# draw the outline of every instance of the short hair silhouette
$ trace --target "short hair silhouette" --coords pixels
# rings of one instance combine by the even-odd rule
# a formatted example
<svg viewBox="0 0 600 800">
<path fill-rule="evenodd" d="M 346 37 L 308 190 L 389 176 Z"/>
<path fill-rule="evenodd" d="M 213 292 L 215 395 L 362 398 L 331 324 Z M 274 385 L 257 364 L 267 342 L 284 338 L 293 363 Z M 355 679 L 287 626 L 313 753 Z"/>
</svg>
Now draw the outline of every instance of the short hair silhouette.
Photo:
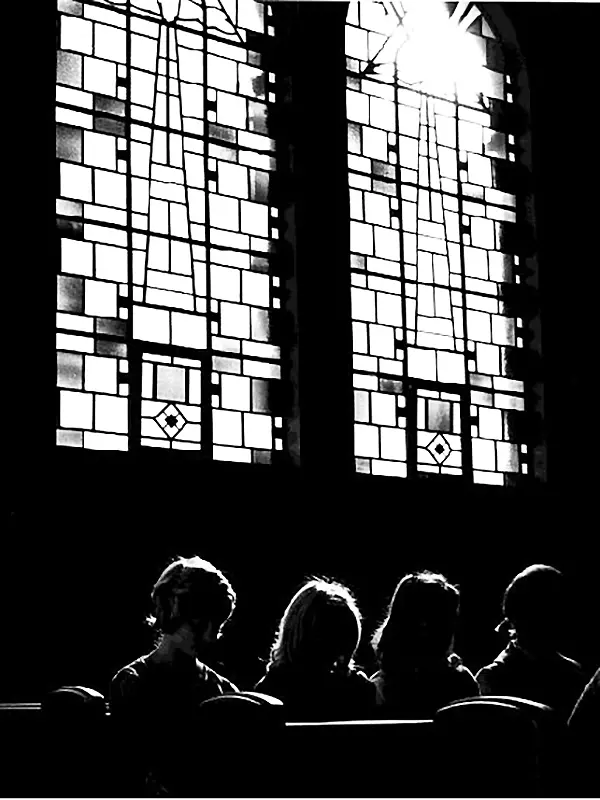
<svg viewBox="0 0 600 800">
<path fill-rule="evenodd" d="M 270 663 L 274 665 L 284 664 L 299 667 L 314 667 L 328 669 L 340 666 L 349 667 L 353 665 L 352 659 L 361 637 L 361 615 L 355 599 L 350 590 L 339 582 L 324 578 L 311 578 L 298 590 L 288 605 L 281 619 L 270 656 Z"/>
<path fill-rule="evenodd" d="M 504 594 L 502 609 L 504 615 L 519 636 L 538 639 L 554 639 L 557 622 L 564 611 L 564 578 L 561 572 L 555 568 L 544 564 L 534 564 L 522 571 L 511 581 Z"/>
<path fill-rule="evenodd" d="M 459 608 L 459 590 L 441 574 L 428 571 L 406 574 L 397 585 L 384 620 L 372 637 L 372 644 L 381 668 L 385 671 L 396 666 L 401 659 L 421 656 L 444 657 L 451 650 Z"/>
<path fill-rule="evenodd" d="M 193 621 L 205 628 L 211 622 L 216 630 L 220 630 L 233 613 L 236 602 L 236 595 L 230 583 L 223 573 L 209 562 L 197 556 L 188 558 L 177 557 L 163 571 L 154 586 L 151 596 L 156 613 L 146 620 L 162 634 L 174 633 L 183 623 Z"/>
</svg>

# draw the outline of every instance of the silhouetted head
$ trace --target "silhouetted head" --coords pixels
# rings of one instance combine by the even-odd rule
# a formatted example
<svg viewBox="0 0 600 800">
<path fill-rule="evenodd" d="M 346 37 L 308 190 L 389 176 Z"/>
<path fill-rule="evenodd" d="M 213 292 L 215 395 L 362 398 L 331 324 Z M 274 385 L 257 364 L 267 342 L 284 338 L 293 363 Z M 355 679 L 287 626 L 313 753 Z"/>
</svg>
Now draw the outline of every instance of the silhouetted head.
<svg viewBox="0 0 600 800">
<path fill-rule="evenodd" d="M 425 571 L 404 576 L 396 588 L 385 619 L 372 638 L 372 643 L 381 668 L 385 670 L 393 669 L 403 661 L 444 658 L 451 652 L 459 608 L 459 589 L 449 583 L 443 575 Z"/>
<path fill-rule="evenodd" d="M 361 637 L 361 616 L 355 600 L 349 589 L 337 582 L 324 579 L 310 579 L 293 597 L 282 617 L 271 653 L 271 664 L 310 668 L 328 671 L 335 668 L 349 668 Z"/>
<path fill-rule="evenodd" d="M 151 596 L 155 609 L 155 616 L 148 619 L 161 634 L 172 635 L 184 633 L 191 644 L 191 650 L 198 650 L 202 644 L 216 639 L 235 608 L 236 596 L 232 586 L 222 572 L 207 561 L 196 556 L 191 558 L 179 557 L 166 567 L 155 584 Z"/>
<path fill-rule="evenodd" d="M 561 572 L 553 567 L 541 564 L 536 564 L 530 566 L 518 574 L 511 582 L 505 592 L 503 602 L 503 613 L 516 633 L 517 641 L 526 646 L 553 647 L 557 640 L 565 607 L 564 578 Z"/>
</svg>

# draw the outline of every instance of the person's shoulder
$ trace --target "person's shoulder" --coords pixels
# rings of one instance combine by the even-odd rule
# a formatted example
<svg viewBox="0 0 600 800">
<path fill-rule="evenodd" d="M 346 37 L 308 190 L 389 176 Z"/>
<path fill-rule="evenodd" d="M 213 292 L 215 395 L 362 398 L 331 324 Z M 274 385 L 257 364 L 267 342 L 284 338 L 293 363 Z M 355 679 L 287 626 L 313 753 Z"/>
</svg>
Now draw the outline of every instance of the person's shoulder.
<svg viewBox="0 0 600 800">
<path fill-rule="evenodd" d="M 456 667 L 456 672 L 461 685 L 474 694 L 479 694 L 479 685 L 475 676 L 469 668 L 463 664 L 461 664 Z"/>
<path fill-rule="evenodd" d="M 134 683 L 142 678 L 147 672 L 149 668 L 148 656 L 147 654 L 120 668 L 112 678 L 111 685 L 115 686 Z"/>
<path fill-rule="evenodd" d="M 110 686 L 110 703 L 114 706 L 115 702 L 121 700 L 125 700 L 136 697 L 140 692 L 145 682 L 145 678 L 149 669 L 148 655 L 145 655 L 119 669 L 112 679 Z"/>
<path fill-rule="evenodd" d="M 505 661 L 496 659 L 490 663 L 480 668 L 475 674 L 473 678 L 479 689 L 482 694 L 492 694 L 496 693 L 495 685 L 497 679 L 501 680 L 504 673 L 505 665 Z"/>
<path fill-rule="evenodd" d="M 239 691 L 237 687 L 230 680 L 223 676 L 207 665 L 197 660 L 197 664 L 204 681 L 213 685 L 217 689 L 219 694 L 234 693 Z"/>
<path fill-rule="evenodd" d="M 578 674 L 582 676 L 584 675 L 583 669 L 580 663 L 575 660 L 568 657 L 560 653 L 557 653 L 557 659 L 562 668 L 570 672 Z"/>
<path fill-rule="evenodd" d="M 510 646 L 508 646 L 500 652 L 493 661 L 482 667 L 476 674 L 476 679 L 479 679 L 479 675 L 489 675 L 501 672 L 510 667 L 517 654 Z"/>
<path fill-rule="evenodd" d="M 453 653 L 448 657 L 448 664 L 454 676 L 455 681 L 468 686 L 476 688 L 477 684 L 475 677 L 471 671 L 457 654 Z"/>
</svg>

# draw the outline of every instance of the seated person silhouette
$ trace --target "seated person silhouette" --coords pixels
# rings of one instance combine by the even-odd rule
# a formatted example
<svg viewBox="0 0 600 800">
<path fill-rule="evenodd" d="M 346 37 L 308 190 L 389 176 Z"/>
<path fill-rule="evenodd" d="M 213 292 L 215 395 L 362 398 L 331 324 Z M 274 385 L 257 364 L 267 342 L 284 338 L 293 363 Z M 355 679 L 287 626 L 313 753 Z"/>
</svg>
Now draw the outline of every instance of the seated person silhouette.
<svg viewBox="0 0 600 800">
<path fill-rule="evenodd" d="M 361 637 L 361 616 L 355 600 L 350 591 L 339 582 L 317 578 L 307 581 L 294 596 L 283 614 L 271 652 L 266 674 L 255 686 L 255 690 L 276 697 L 283 701 L 286 718 L 292 721 L 327 721 L 372 717 L 375 708 L 375 691 L 367 676 L 354 665 L 353 657 Z"/>
<path fill-rule="evenodd" d="M 125 746 L 139 747 L 136 753 L 142 760 L 148 790 L 154 792 L 180 792 L 183 775 L 180 768 L 173 765 L 184 763 L 182 749 L 187 739 L 193 747 L 193 737 L 189 737 L 190 726 L 194 724 L 198 706 L 206 699 L 238 690 L 233 684 L 205 664 L 200 659 L 221 634 L 222 629 L 234 610 L 236 596 L 227 578 L 210 563 L 197 556 L 190 558 L 178 558 L 165 569 L 154 586 L 151 596 L 156 614 L 148 620 L 160 634 L 154 650 L 120 669 L 112 680 L 110 691 L 111 715 L 125 736 Z"/>
<path fill-rule="evenodd" d="M 514 578 L 505 591 L 503 602 L 504 621 L 498 626 L 497 631 L 506 630 L 509 634 L 510 642 L 491 664 L 483 667 L 476 675 L 482 695 L 509 695 L 536 701 L 552 707 L 566 722 L 585 685 L 585 681 L 580 665 L 557 651 L 565 609 L 564 580 L 562 573 L 551 566 L 536 564 L 525 569 Z"/>
<path fill-rule="evenodd" d="M 425 571 L 404 576 L 397 586 L 384 621 L 373 636 L 372 642 L 380 669 L 370 678 L 377 688 L 377 702 L 380 707 L 380 716 L 402 719 L 431 719 L 438 709 L 455 700 L 480 694 L 477 684 L 472 674 L 452 650 L 459 609 L 459 591 L 443 575 Z"/>
<path fill-rule="evenodd" d="M 575 707 L 568 721 L 569 737 L 573 756 L 572 765 L 574 769 L 575 795 L 597 797 L 600 789 L 600 772 L 598 768 L 598 746 L 600 742 L 600 667 L 586 686 Z"/>
</svg>

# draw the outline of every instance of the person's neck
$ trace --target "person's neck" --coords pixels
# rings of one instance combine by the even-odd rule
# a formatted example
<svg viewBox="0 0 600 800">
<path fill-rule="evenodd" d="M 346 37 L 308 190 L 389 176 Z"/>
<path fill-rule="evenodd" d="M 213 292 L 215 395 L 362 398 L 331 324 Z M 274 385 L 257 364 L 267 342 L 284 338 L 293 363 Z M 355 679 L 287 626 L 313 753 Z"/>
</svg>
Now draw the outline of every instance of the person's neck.
<svg viewBox="0 0 600 800">
<path fill-rule="evenodd" d="M 163 664 L 185 670 L 194 668 L 196 663 L 196 656 L 184 651 L 179 647 L 177 642 L 171 636 L 165 635 L 150 656 L 151 660 L 156 663 Z"/>
</svg>

